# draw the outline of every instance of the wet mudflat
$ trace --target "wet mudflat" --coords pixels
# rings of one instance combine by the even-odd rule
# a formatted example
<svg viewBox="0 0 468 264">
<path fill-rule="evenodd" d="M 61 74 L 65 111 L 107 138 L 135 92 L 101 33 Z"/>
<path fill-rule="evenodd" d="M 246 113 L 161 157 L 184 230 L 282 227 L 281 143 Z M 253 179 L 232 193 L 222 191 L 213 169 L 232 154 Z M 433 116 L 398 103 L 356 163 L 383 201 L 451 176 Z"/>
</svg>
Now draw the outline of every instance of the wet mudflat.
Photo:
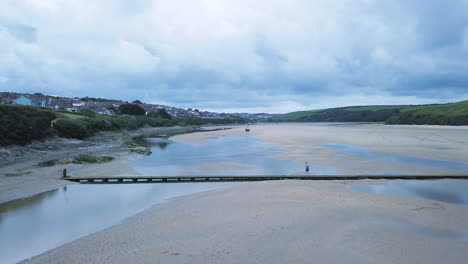
<svg viewBox="0 0 468 264">
<path fill-rule="evenodd" d="M 464 206 L 468 206 L 468 180 L 434 180 L 432 181 L 392 181 L 385 184 L 367 185 L 350 185 L 346 187 L 350 190 L 371 193 L 381 195 L 393 195 L 409 197 L 416 197 L 435 201 L 432 205 L 412 209 L 417 211 L 426 209 L 435 210 L 445 210 L 444 205 L 437 202 L 449 203 Z M 426 236 L 468 243 L 468 230 L 454 230 L 430 227 L 414 223 L 406 222 L 400 220 L 388 219 L 383 219 L 375 223 L 389 228 L 393 228 L 416 233 Z"/>
<path fill-rule="evenodd" d="M 416 197 L 438 201 L 449 203 L 464 205 L 468 205 L 468 180 L 435 180 L 431 181 L 392 181 L 385 184 L 367 185 L 361 185 L 357 184 L 348 186 L 348 189 L 355 191 L 367 192 L 370 193 L 388 195 L 394 195 L 412 197 Z"/>
</svg>

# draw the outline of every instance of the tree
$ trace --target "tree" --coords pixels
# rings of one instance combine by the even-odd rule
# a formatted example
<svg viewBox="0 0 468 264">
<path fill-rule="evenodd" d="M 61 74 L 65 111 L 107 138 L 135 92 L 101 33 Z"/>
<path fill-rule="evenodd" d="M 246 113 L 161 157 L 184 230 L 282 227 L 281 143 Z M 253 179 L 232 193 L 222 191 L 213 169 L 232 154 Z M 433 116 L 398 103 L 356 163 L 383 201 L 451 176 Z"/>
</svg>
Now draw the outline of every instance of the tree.
<svg viewBox="0 0 468 264">
<path fill-rule="evenodd" d="M 88 118 L 92 118 L 92 117 L 96 116 L 96 113 L 88 108 L 84 108 L 82 109 L 78 112 Z"/>
<path fill-rule="evenodd" d="M 135 104 L 143 104 L 140 100 L 136 100 L 131 103 Z"/>
<path fill-rule="evenodd" d="M 149 117 L 165 119 L 171 120 L 172 118 L 172 116 L 164 109 L 159 109 L 156 111 L 152 111 L 148 113 L 148 115 Z"/>
<path fill-rule="evenodd" d="M 145 109 L 144 109 L 140 106 L 136 104 L 121 104 L 118 109 L 118 113 L 122 115 L 124 114 L 131 115 L 145 115 L 146 113 Z"/>
<path fill-rule="evenodd" d="M 117 110 L 114 105 L 109 105 L 105 107 L 105 108 L 109 110 L 114 114 L 115 114 Z"/>
</svg>

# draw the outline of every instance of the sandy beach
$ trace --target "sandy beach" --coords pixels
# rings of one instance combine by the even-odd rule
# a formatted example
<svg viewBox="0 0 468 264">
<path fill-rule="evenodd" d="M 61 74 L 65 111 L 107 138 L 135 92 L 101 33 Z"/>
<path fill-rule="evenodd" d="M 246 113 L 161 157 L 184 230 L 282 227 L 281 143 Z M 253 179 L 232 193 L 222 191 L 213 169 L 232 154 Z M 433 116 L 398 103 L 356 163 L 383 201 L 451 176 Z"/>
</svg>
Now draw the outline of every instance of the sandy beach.
<svg viewBox="0 0 468 264">
<path fill-rule="evenodd" d="M 173 199 L 129 219 L 122 224 L 75 241 L 24 262 L 29 263 L 316 263 L 463 263 L 468 256 L 468 244 L 465 237 L 468 229 L 468 207 L 423 199 L 378 195 L 349 191 L 346 182 L 321 182 L 281 181 L 242 184 L 228 189 L 214 191 Z M 444 233 L 455 234 L 453 238 L 440 236 Z M 407 226 L 420 227 L 412 232 Z M 433 232 L 421 232 L 417 230 L 436 230 Z M 459 239 L 455 236 L 460 233 Z"/>
</svg>

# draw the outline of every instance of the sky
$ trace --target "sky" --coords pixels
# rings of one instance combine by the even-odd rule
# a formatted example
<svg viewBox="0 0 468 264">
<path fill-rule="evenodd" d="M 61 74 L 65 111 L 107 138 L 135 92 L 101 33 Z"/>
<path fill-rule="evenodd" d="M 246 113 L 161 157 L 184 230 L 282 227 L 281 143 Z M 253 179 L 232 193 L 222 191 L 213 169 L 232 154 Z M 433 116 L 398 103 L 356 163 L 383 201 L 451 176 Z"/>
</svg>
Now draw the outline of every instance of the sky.
<svg viewBox="0 0 468 264">
<path fill-rule="evenodd" d="M 468 100 L 468 0 L 196 0 L 0 0 L 0 91 L 25 92 L 74 97 L 90 96 L 131 101 L 138 99 L 144 102 L 219 112 L 260 112 L 281 113 L 330 107 L 360 105 L 443 103 Z"/>
</svg>

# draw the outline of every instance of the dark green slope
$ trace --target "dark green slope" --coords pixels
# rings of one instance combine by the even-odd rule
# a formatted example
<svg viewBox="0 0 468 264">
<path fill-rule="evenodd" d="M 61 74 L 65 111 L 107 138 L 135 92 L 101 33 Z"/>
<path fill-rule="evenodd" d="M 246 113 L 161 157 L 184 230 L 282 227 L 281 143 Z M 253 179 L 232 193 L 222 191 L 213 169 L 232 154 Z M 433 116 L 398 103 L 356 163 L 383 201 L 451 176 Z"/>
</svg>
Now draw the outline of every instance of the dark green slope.
<svg viewBox="0 0 468 264">
<path fill-rule="evenodd" d="M 387 124 L 422 124 L 445 125 L 468 125 L 468 101 L 461 101 L 463 102 L 435 105 L 421 105 L 417 106 L 409 105 L 395 105 L 373 106 L 356 106 L 306 111 L 294 112 L 278 116 L 269 120 L 275 122 L 384 122 Z"/>
<path fill-rule="evenodd" d="M 278 122 L 383 122 L 395 114 L 397 114 L 400 109 L 407 106 L 353 106 L 351 107 L 336 108 L 308 111 L 294 112 L 278 116 L 271 119 L 271 121 Z"/>
<path fill-rule="evenodd" d="M 386 124 L 420 124 L 443 125 L 468 125 L 468 101 L 462 101 L 462 102 L 438 105 L 418 106 L 404 108 L 400 110 L 398 115 L 394 115 L 386 121 Z"/>
</svg>

